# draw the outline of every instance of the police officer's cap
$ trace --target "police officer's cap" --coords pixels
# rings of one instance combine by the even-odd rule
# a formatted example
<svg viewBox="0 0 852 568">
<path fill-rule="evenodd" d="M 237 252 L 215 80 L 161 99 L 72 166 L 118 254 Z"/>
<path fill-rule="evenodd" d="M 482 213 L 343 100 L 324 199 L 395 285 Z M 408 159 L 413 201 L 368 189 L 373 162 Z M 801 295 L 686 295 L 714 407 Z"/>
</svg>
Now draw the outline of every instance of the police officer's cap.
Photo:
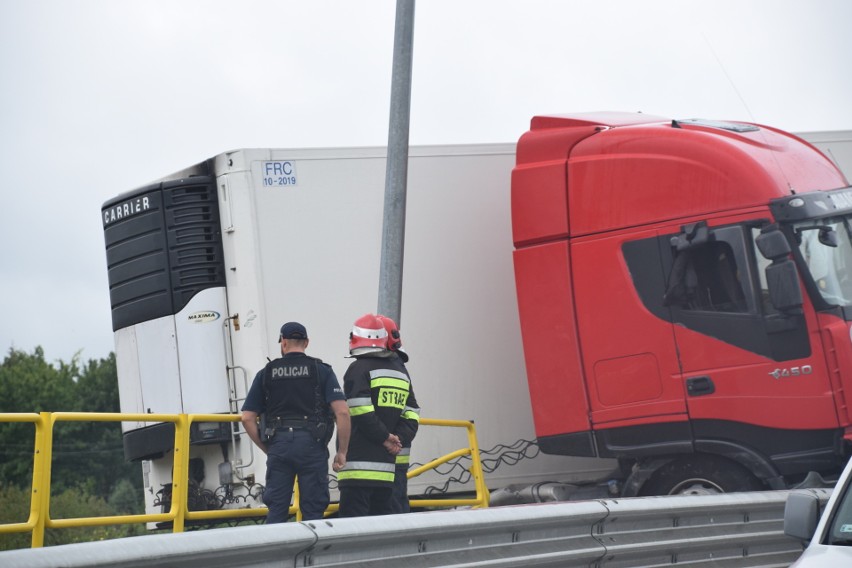
<svg viewBox="0 0 852 568">
<path fill-rule="evenodd" d="M 301 324 L 297 322 L 287 322 L 281 327 L 280 336 L 283 339 L 308 339 L 306 328 Z"/>
</svg>

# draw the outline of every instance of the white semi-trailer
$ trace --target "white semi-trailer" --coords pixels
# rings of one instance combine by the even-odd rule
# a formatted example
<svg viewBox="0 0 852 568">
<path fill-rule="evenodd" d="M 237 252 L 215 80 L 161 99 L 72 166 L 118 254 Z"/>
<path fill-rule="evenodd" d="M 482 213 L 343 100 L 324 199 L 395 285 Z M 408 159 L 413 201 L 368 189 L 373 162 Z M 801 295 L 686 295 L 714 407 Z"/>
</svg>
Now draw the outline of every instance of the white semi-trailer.
<svg viewBox="0 0 852 568">
<path fill-rule="evenodd" d="M 255 372 L 278 354 L 278 330 L 284 321 L 295 320 L 305 323 L 311 339 L 309 353 L 333 365 L 341 380 L 348 363 L 348 334 L 356 317 L 376 309 L 386 154 L 384 149 L 241 150 L 228 152 L 108 202 L 103 208 L 122 413 L 237 413 Z M 410 154 L 401 332 L 412 361 L 408 364 L 424 417 L 475 421 L 481 448 L 491 486 L 596 477 L 612 467 L 608 461 L 547 456 L 530 444 L 535 438 L 526 381 L 512 270 L 509 191 L 515 151 L 512 145 L 413 147 Z M 232 435 L 230 423 L 204 425 L 193 433 L 192 468 L 201 488 L 221 496 L 234 495 L 233 506 L 245 506 L 244 496 L 257 494 L 265 473 L 265 458 L 240 431 Z M 163 486 L 171 482 L 173 429 L 168 424 L 124 423 L 126 457 L 143 461 L 147 510 L 160 510 Z M 467 445 L 463 430 L 423 427 L 412 449 L 412 462 L 423 463 Z M 411 481 L 410 493 L 419 494 L 466 476 L 460 468 L 441 467 L 448 475 L 426 474 Z M 447 488 L 456 492 L 470 486 L 453 482 Z"/>
</svg>

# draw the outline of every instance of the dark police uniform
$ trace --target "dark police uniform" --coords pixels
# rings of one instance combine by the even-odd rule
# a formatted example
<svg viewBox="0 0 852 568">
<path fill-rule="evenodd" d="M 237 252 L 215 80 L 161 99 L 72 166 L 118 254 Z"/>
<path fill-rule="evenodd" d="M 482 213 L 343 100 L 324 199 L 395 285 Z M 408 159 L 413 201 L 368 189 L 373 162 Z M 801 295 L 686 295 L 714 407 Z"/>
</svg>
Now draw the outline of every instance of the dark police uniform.
<svg viewBox="0 0 852 568">
<path fill-rule="evenodd" d="M 255 377 L 241 410 L 262 414 L 261 435 L 267 439 L 267 463 L 266 484 L 263 499 L 269 509 L 266 524 L 284 522 L 288 519 L 295 478 L 298 474 L 300 494 L 300 507 L 304 520 L 321 519 L 330 501 L 328 486 L 328 444 L 333 428 L 332 414 L 329 405 L 332 400 L 345 400 L 344 394 L 330 365 L 300 352 L 291 352 L 267 364 Z"/>
<path fill-rule="evenodd" d="M 389 434 L 393 433 L 399 437 L 403 445 L 409 446 L 417 430 L 419 422 L 409 376 L 401 360 L 395 356 L 388 357 L 386 351 L 382 357 L 379 353 L 359 356 L 349 367 L 344 377 L 344 389 L 351 417 L 352 430 L 346 466 L 338 474 L 338 483 L 340 490 L 340 517 L 390 514 L 395 512 L 392 496 L 396 466 L 395 456 L 389 453 L 383 445 Z"/>
</svg>

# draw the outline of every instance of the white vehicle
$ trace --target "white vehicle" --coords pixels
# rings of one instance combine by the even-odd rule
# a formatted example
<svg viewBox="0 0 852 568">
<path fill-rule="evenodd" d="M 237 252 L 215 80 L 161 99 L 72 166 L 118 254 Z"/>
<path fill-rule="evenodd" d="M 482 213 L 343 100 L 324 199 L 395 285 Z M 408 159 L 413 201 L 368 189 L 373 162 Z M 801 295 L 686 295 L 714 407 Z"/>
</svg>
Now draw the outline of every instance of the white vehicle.
<svg viewBox="0 0 852 568">
<path fill-rule="evenodd" d="M 793 493 L 789 496 L 785 510 L 784 526 L 786 535 L 809 542 L 806 550 L 793 566 L 797 568 L 835 568 L 843 566 L 852 566 L 852 460 L 850 460 L 842 474 L 820 518 L 819 501 L 814 495 Z"/>
</svg>

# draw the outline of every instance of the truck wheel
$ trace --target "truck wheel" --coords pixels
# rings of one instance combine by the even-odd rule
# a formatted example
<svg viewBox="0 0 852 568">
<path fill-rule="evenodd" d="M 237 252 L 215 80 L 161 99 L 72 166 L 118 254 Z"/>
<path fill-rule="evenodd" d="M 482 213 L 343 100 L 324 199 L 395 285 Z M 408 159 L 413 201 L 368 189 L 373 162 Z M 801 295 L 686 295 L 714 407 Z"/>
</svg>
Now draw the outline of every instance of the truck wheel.
<svg viewBox="0 0 852 568">
<path fill-rule="evenodd" d="M 696 454 L 671 461 L 657 470 L 641 489 L 640 495 L 697 495 L 714 494 L 744 491 L 755 491 L 765 489 L 762 483 L 754 475 L 741 465 L 727 459 L 715 456 Z"/>
</svg>

